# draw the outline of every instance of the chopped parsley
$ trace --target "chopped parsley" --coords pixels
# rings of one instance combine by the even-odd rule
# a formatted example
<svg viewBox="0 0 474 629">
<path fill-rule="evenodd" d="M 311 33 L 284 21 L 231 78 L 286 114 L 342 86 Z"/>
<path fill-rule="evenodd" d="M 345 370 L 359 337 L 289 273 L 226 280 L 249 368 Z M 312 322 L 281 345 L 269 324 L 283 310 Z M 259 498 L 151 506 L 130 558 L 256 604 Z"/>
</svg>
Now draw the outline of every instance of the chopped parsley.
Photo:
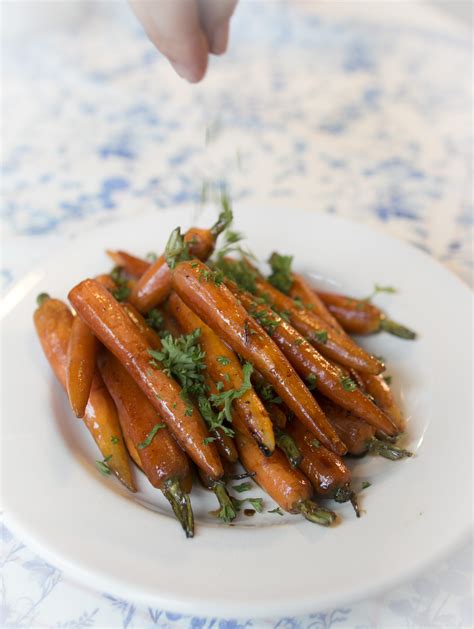
<svg viewBox="0 0 474 629">
<path fill-rule="evenodd" d="M 138 450 L 139 449 L 143 449 L 149 446 L 152 442 L 154 438 L 159 430 L 164 428 L 167 426 L 163 423 L 158 423 L 154 425 L 154 426 L 148 434 L 144 441 L 143 441 L 137 445 Z"/>
<path fill-rule="evenodd" d="M 321 447 L 321 444 L 319 440 L 315 438 L 314 438 L 310 441 L 310 445 L 315 448 L 317 449 Z"/>
<path fill-rule="evenodd" d="M 281 508 L 277 507 L 273 509 L 266 512 L 273 514 L 279 514 L 277 515 L 283 516 L 284 514 Z"/>
<path fill-rule="evenodd" d="M 306 381 L 308 388 L 310 391 L 315 389 L 316 385 L 317 377 L 314 373 L 311 373 L 307 376 Z"/>
<path fill-rule="evenodd" d="M 209 398 L 211 403 L 216 406 L 222 408 L 217 417 L 221 425 L 225 418 L 230 422 L 232 422 L 232 402 L 241 397 L 249 390 L 251 389 L 251 375 L 253 371 L 253 366 L 247 362 L 243 366 L 243 381 L 241 387 L 238 389 L 232 389 L 213 394 Z"/>
<path fill-rule="evenodd" d="M 362 490 L 363 490 L 371 486 L 371 483 L 367 481 L 363 481 L 365 482 L 362 482 Z"/>
<path fill-rule="evenodd" d="M 216 439 L 216 437 L 209 436 L 211 437 L 205 437 L 203 441 L 204 445 L 207 445 L 215 441 Z"/>
<path fill-rule="evenodd" d="M 263 384 L 259 382 L 255 386 L 256 391 L 261 400 L 268 403 L 278 404 L 282 404 L 282 399 L 278 396 L 276 394 L 272 385 L 268 384 Z"/>
<path fill-rule="evenodd" d="M 318 342 L 323 343 L 321 344 L 326 344 L 328 339 L 328 332 L 325 330 L 320 330 L 322 331 L 317 331 L 313 332 L 313 338 Z"/>
<path fill-rule="evenodd" d="M 110 274 L 111 279 L 114 281 L 116 287 L 111 292 L 117 301 L 122 301 L 126 300 L 129 296 L 131 291 L 128 285 L 128 281 L 124 274 L 124 271 L 122 267 L 115 267 Z"/>
<path fill-rule="evenodd" d="M 238 499 L 232 496 L 231 497 L 232 503 L 236 511 L 240 511 L 241 506 L 247 502 L 250 503 L 257 513 L 263 513 L 263 498 L 248 498 Z"/>
<path fill-rule="evenodd" d="M 156 252 L 148 252 L 146 255 L 146 260 L 150 262 L 151 263 L 155 262 L 157 260 L 158 256 Z"/>
<path fill-rule="evenodd" d="M 111 470 L 108 464 L 108 462 L 112 457 L 114 455 L 110 455 L 106 457 L 101 461 L 95 461 L 95 465 L 97 469 L 101 474 L 105 476 L 109 476 L 111 474 Z"/>
<path fill-rule="evenodd" d="M 356 390 L 357 386 L 355 382 L 348 376 L 343 376 L 341 379 L 341 383 L 343 387 L 346 391 L 352 392 Z"/>
<path fill-rule="evenodd" d="M 279 318 L 274 315 L 268 308 L 259 309 L 258 307 L 252 307 L 249 312 L 254 319 L 265 329 L 270 336 L 273 336 L 275 330 L 280 324 Z"/>
<path fill-rule="evenodd" d="M 239 493 L 241 493 L 252 490 L 252 484 L 249 482 L 245 482 L 238 485 L 236 485 L 231 488 Z"/>
<path fill-rule="evenodd" d="M 271 267 L 272 272 L 268 278 L 268 281 L 277 289 L 286 294 L 288 293 L 293 283 L 291 271 L 291 267 L 293 259 L 293 256 L 289 256 L 281 255 L 275 252 L 270 257 L 268 261 Z"/>
<path fill-rule="evenodd" d="M 361 300 L 363 302 L 369 302 L 377 295 L 381 293 L 384 293 L 393 294 L 397 293 L 397 289 L 391 286 L 383 286 L 378 284 L 374 284 L 373 292 L 367 297 Z"/>
<path fill-rule="evenodd" d="M 120 439 L 116 436 L 112 436 L 111 438 L 111 442 L 113 445 L 117 445 L 120 441 Z"/>
<path fill-rule="evenodd" d="M 386 375 L 382 377 L 388 386 L 389 385 L 392 383 L 392 376 L 390 375 Z"/>
<path fill-rule="evenodd" d="M 164 322 L 164 318 L 162 312 L 155 308 L 153 308 L 147 313 L 146 320 L 147 325 L 153 329 L 157 332 L 161 332 L 163 327 Z"/>
<path fill-rule="evenodd" d="M 226 366 L 230 364 L 232 362 L 227 357 L 223 356 L 218 356 L 217 360 L 221 365 Z"/>
</svg>

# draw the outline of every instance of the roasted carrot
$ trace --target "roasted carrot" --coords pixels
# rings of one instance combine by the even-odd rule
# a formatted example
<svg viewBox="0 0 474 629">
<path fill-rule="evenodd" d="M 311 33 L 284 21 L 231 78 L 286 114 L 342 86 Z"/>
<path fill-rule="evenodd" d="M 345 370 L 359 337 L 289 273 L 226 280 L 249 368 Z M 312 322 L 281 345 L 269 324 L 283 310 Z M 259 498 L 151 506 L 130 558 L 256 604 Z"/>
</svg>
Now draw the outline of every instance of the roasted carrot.
<svg viewBox="0 0 474 629">
<path fill-rule="evenodd" d="M 96 336 L 118 359 L 147 396 L 181 446 L 196 464 L 212 477 L 220 478 L 224 471 L 214 444 L 208 442 L 209 434 L 199 412 L 181 396 L 182 391 L 178 384 L 164 372 L 158 360 L 152 361 L 149 353 L 150 345 L 120 305 L 105 288 L 93 280 L 87 279 L 76 286 L 69 292 L 69 298 L 78 314 L 92 330 Z"/>
<path fill-rule="evenodd" d="M 312 312 L 326 322 L 326 324 L 338 330 L 342 331 L 342 328 L 336 318 L 331 314 L 318 294 L 311 286 L 304 277 L 295 273 L 291 273 L 292 284 L 288 293 L 291 298 L 303 305 L 303 307 Z"/>
<path fill-rule="evenodd" d="M 173 271 L 173 288 L 187 305 L 218 335 L 229 344 L 234 351 L 253 364 L 274 388 L 276 392 L 301 421 L 327 446 L 337 452 L 343 454 L 345 449 L 308 390 L 286 358 L 265 331 L 253 320 L 216 274 L 199 260 L 180 262 Z"/>
<path fill-rule="evenodd" d="M 148 261 L 144 260 L 126 252 L 121 250 L 115 251 L 107 250 L 106 253 L 112 260 L 117 267 L 123 268 L 127 275 L 135 279 L 138 279 L 146 272 L 150 265 Z"/>
<path fill-rule="evenodd" d="M 154 329 L 148 325 L 144 317 L 140 314 L 136 308 L 126 301 L 122 306 L 122 307 L 140 332 L 146 339 L 151 348 L 155 350 L 161 348 L 161 339 Z"/>
<path fill-rule="evenodd" d="M 275 430 L 276 443 L 279 448 L 284 454 L 289 463 L 292 468 L 298 468 L 300 465 L 302 457 L 300 450 L 294 440 L 288 432 L 275 426 L 274 430 Z"/>
<path fill-rule="evenodd" d="M 311 484 L 301 471 L 290 466 L 282 452 L 278 449 L 269 457 L 265 457 L 247 430 L 244 425 L 237 425 L 236 440 L 241 462 L 245 469 L 249 472 L 255 473 L 254 479 L 270 496 L 284 510 L 291 513 L 300 513 L 310 521 L 327 527 L 335 520 L 336 516 L 333 512 L 319 506 L 310 499 L 313 493 Z"/>
<path fill-rule="evenodd" d="M 311 482 L 315 490 L 319 495 L 333 499 L 337 502 L 351 502 L 358 518 L 360 515 L 356 498 L 351 486 L 352 473 L 341 458 L 327 449 L 314 439 L 313 435 L 297 422 L 293 421 L 288 424 L 286 431 L 294 441 L 301 455 L 299 466 Z"/>
<path fill-rule="evenodd" d="M 210 376 L 215 382 L 221 382 L 223 391 L 241 389 L 244 379 L 241 365 L 235 354 L 182 300 L 176 293 L 172 293 L 168 302 L 168 310 L 178 322 L 181 329 L 187 334 L 200 329 L 199 343 L 205 353 L 204 361 Z M 251 387 L 241 396 L 233 401 L 233 405 L 244 420 L 251 433 L 260 445 L 270 454 L 275 448 L 275 440 L 271 421 L 263 405 Z"/>
<path fill-rule="evenodd" d="M 95 441 L 104 459 L 104 463 L 99 464 L 101 470 L 105 475 L 110 471 L 114 472 L 122 483 L 131 491 L 136 491 L 117 413 L 114 403 L 105 387 L 97 371 L 93 380 L 90 394 L 83 420 Z M 34 321 L 37 333 L 45 355 L 62 387 L 66 390 L 67 374 L 68 347 L 74 319 L 70 310 L 65 303 L 43 294 L 38 299 L 38 307 L 34 314 Z"/>
<path fill-rule="evenodd" d="M 358 374 L 362 382 L 364 391 L 373 399 L 375 403 L 392 421 L 397 427 L 400 432 L 404 431 L 405 427 L 405 421 L 402 412 L 395 399 L 392 391 L 386 379 L 381 375 L 376 376 L 364 374 Z"/>
<path fill-rule="evenodd" d="M 123 431 L 137 449 L 144 473 L 152 485 L 161 490 L 170 503 L 177 518 L 185 531 L 187 537 L 192 537 L 194 533 L 193 515 L 188 495 L 192 484 L 191 470 L 186 456 L 176 443 L 157 412 L 148 399 L 115 356 L 108 352 L 101 352 L 99 359 L 99 366 L 102 375 L 119 411 L 119 416 Z"/>
<path fill-rule="evenodd" d="M 353 412 L 382 431 L 389 435 L 397 434 L 397 429 L 389 417 L 355 386 L 351 379 L 346 376 L 344 372 L 326 359 L 284 319 L 273 311 L 270 307 L 264 304 L 257 304 L 252 295 L 243 291 L 239 291 L 234 283 L 227 280 L 226 283 L 254 319 L 258 321 L 268 332 L 299 374 L 307 383 L 343 407 Z"/>
<path fill-rule="evenodd" d="M 116 289 L 116 285 L 110 274 L 101 274 L 97 276 L 96 275 L 95 280 L 101 284 L 110 291 L 112 291 Z"/>
<path fill-rule="evenodd" d="M 139 311 L 145 312 L 163 302 L 169 294 L 171 287 L 171 273 L 166 261 L 166 256 L 162 255 L 152 264 L 140 278 L 133 290 L 130 299 Z M 220 215 L 215 225 L 208 230 L 192 228 L 185 234 L 184 239 L 188 249 L 189 256 L 205 260 L 212 254 L 218 236 L 232 222 L 232 212 L 226 208 Z"/>
<path fill-rule="evenodd" d="M 391 460 L 397 460 L 412 456 L 411 452 L 401 448 L 390 442 L 376 438 L 376 431 L 374 427 L 363 421 L 354 415 L 319 395 L 318 400 L 321 406 L 324 410 L 329 420 L 347 447 L 348 453 L 354 456 L 361 456 L 369 452 L 382 456 Z"/>
<path fill-rule="evenodd" d="M 76 317 L 73 323 L 68 348 L 67 375 L 67 390 L 71 406 L 73 411 L 78 418 L 82 418 L 84 415 L 91 388 L 95 370 L 95 364 L 98 345 L 97 340 L 88 327 L 84 324 L 80 318 Z"/>
<path fill-rule="evenodd" d="M 338 294 L 323 292 L 317 292 L 318 296 L 324 303 L 332 314 L 347 332 L 362 335 L 376 333 L 381 331 L 385 331 L 400 338 L 411 340 L 416 338 L 416 333 L 390 319 L 378 308 L 367 300 L 360 300 Z"/>
</svg>

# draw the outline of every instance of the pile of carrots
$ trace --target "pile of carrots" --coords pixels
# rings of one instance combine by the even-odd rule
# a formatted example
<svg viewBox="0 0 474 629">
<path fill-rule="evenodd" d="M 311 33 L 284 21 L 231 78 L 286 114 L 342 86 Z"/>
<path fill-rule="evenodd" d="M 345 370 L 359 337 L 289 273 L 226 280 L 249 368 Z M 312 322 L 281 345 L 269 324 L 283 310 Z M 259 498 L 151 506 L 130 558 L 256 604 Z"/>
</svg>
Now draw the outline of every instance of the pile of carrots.
<svg viewBox="0 0 474 629">
<path fill-rule="evenodd" d="M 193 513 L 189 496 L 196 471 L 201 483 L 215 494 L 220 507 L 214 514 L 225 522 L 232 522 L 243 503 L 254 508 L 244 510 L 249 515 L 263 510 L 262 500 L 244 497 L 256 481 L 279 506 L 270 512 L 299 514 L 324 527 L 336 521 L 336 513 L 314 501 L 314 496 L 352 504 L 359 517 L 359 508 L 344 455 L 361 456 L 371 452 L 395 460 L 412 455 L 395 444 L 404 427 L 404 420 L 390 389 L 383 362 L 360 347 L 348 333 L 369 334 L 384 330 L 407 339 L 416 337 L 410 330 L 393 322 L 368 299 L 361 300 L 315 291 L 304 278 L 291 270 L 291 257 L 273 253 L 269 261 L 273 272 L 266 279 L 239 243 L 240 236 L 231 230 L 232 212 L 226 203 L 215 225 L 208 230 L 193 228 L 182 235 L 179 228 L 172 233 L 164 254 L 149 261 L 122 251 L 107 252 L 116 266 L 112 272 L 79 282 L 68 294 L 69 305 L 46 294 L 39 295 L 34 322 L 44 353 L 67 395 L 74 414 L 83 420 L 104 458 L 95 464 L 103 475 L 115 474 L 130 491 L 136 491 L 130 457 L 154 487 L 163 492 L 188 537 L 194 534 Z M 240 500 L 228 493 L 229 480 L 246 479 L 233 488 L 243 496 Z M 216 242 L 221 233 L 225 243 L 216 251 Z M 235 468 L 240 461 L 244 474 Z"/>
</svg>

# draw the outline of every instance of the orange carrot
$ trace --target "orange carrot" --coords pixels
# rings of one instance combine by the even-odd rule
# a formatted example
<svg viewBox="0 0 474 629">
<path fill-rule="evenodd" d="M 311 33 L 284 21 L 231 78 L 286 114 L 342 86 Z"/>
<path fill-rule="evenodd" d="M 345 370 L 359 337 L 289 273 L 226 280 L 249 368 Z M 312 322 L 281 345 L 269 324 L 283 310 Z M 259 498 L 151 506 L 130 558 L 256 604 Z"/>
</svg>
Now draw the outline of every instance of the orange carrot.
<svg viewBox="0 0 474 629">
<path fill-rule="evenodd" d="M 84 415 L 91 388 L 95 370 L 95 363 L 98 345 L 96 339 L 88 327 L 84 324 L 80 318 L 76 317 L 73 323 L 68 348 L 67 379 L 67 390 L 72 409 L 75 414 L 78 418 L 82 418 Z"/>
</svg>

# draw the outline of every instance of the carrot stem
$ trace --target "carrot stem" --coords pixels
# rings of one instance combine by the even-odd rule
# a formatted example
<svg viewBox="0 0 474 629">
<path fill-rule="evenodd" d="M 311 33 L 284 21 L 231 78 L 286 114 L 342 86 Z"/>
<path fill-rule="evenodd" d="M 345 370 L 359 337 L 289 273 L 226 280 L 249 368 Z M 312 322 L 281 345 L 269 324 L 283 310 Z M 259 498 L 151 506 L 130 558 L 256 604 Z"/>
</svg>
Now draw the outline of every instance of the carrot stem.
<svg viewBox="0 0 474 629">
<path fill-rule="evenodd" d="M 37 305 L 39 307 L 46 301 L 49 299 L 50 299 L 50 295 L 47 293 L 39 293 L 36 299 Z"/>
<path fill-rule="evenodd" d="M 337 517 L 335 513 L 318 505 L 311 500 L 301 500 L 297 506 L 299 512 L 309 521 L 326 527 L 333 523 Z"/>
<path fill-rule="evenodd" d="M 333 497 L 334 500 L 339 503 L 342 503 L 350 501 L 353 507 L 357 517 L 360 517 L 360 512 L 358 504 L 357 496 L 353 490 L 349 482 L 335 490 Z"/>
<path fill-rule="evenodd" d="M 228 523 L 232 522 L 236 517 L 237 513 L 231 498 L 227 491 L 225 486 L 223 482 L 216 481 L 211 488 L 215 494 L 219 502 L 221 508 L 218 513 L 218 518 L 222 520 L 223 522 Z"/>
<path fill-rule="evenodd" d="M 369 441 L 368 446 L 368 450 L 370 453 L 379 455 L 390 460 L 394 461 L 413 456 L 413 453 L 407 450 L 400 448 L 395 445 L 388 442 L 374 438 Z"/>
<path fill-rule="evenodd" d="M 390 319 L 382 318 L 380 325 L 380 329 L 398 337 L 403 339 L 410 340 L 414 340 L 417 336 L 415 332 L 400 324 Z"/>
<path fill-rule="evenodd" d="M 183 491 L 177 478 L 166 482 L 162 491 L 167 500 L 169 501 L 175 515 L 185 532 L 187 538 L 192 538 L 194 535 L 194 518 L 189 495 Z"/>
</svg>

